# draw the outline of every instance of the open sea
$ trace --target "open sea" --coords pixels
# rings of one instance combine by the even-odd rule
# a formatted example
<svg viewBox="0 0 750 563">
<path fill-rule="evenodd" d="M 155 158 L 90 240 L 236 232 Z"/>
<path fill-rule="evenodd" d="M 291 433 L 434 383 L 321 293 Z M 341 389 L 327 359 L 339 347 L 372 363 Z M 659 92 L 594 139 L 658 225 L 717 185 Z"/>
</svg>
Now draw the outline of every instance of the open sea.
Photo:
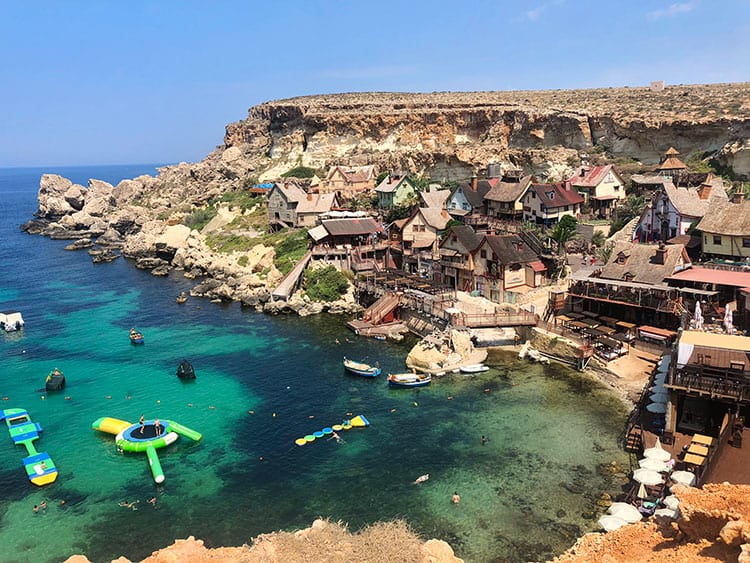
<svg viewBox="0 0 750 563">
<path fill-rule="evenodd" d="M 617 442 L 626 414 L 618 399 L 597 383 L 565 367 L 521 363 L 507 352 L 490 355 L 491 371 L 474 377 L 449 375 L 420 390 L 389 390 L 383 376 L 374 380 L 344 375 L 342 356 L 379 362 L 384 371 L 404 371 L 404 360 L 414 339 L 399 344 L 355 337 L 338 317 L 265 316 L 235 305 L 222 305 L 195 298 L 176 305 L 175 296 L 195 284 L 177 274 L 158 279 L 122 258 L 108 264 L 93 264 L 86 251 L 64 251 L 68 243 L 22 233 L 18 226 L 33 217 L 41 173 L 58 173 L 84 186 L 90 177 L 111 182 L 155 172 L 155 165 L 0 169 L 0 312 L 20 311 L 27 325 L 23 331 L 0 335 L 0 409 L 22 407 L 45 429 L 35 447 L 50 454 L 60 470 L 57 481 L 40 489 L 29 482 L 21 463 L 26 449 L 14 446 L 0 423 L 0 562 L 54 562 L 79 553 L 98 563 L 124 555 L 134 561 L 191 534 L 212 546 L 242 545 L 261 533 L 305 528 L 320 516 L 348 523 L 353 531 L 380 520 L 405 519 L 421 537 L 444 539 L 468 562 L 545 560 L 567 549 L 579 535 L 597 526 L 591 515 L 601 492 L 620 493 L 621 481 L 599 474 L 598 465 L 627 461 Z M 158 453 L 167 480 L 156 486 L 144 454 L 117 453 L 113 436 L 92 430 L 92 422 L 103 415 L 134 422 L 141 416 L 173 420 L 204 434 L 201 443 L 183 437 Z M 299 447 L 293 440 L 352 416 L 364 413 L 372 426 L 341 432 L 344 443 L 324 439 Z M 68 385 L 61 393 L 44 393 L 45 376 L 56 366 L 64 372 Z M 176 378 L 176 368 L 184 357 L 192 361 L 198 379 L 188 384 Z M 146 344 L 134 347 L 127 336 L 131 326 L 143 331 Z M 45 499 L 49 508 L 36 514 L 31 508 Z M 426 472 L 431 479 L 417 486 L 412 481 Z M 459 506 L 450 502 L 454 490 L 462 496 Z M 155 495 L 156 509 L 145 501 Z M 135 509 L 118 506 L 131 501 Z"/>
</svg>

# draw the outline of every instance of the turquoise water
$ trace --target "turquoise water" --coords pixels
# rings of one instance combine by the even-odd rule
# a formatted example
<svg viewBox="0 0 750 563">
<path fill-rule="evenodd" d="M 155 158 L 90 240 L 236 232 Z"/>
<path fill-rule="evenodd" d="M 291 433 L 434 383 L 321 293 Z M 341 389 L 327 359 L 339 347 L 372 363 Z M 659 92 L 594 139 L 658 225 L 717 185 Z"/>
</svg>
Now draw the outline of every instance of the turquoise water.
<svg viewBox="0 0 750 563">
<path fill-rule="evenodd" d="M 0 249 L 0 311 L 21 310 L 27 325 L 21 334 L 1 335 L 0 408 L 23 407 L 45 428 L 37 448 L 50 453 L 61 471 L 57 482 L 41 489 L 29 484 L 22 466 L 23 449 L 0 437 L 0 561 L 59 561 L 74 553 L 84 553 L 94 562 L 124 556 L 135 560 L 190 534 L 205 540 L 208 546 L 239 545 L 264 532 L 305 527 L 319 516 L 346 521 L 355 529 L 380 520 L 405 518 L 421 536 L 446 539 L 467 562 L 543 560 L 569 547 L 579 534 L 593 527 L 595 521 L 584 517 L 602 491 L 618 492 L 620 484 L 598 474 L 597 465 L 625 459 L 616 442 L 624 415 L 619 403 L 598 386 L 563 367 L 522 364 L 506 353 L 491 356 L 492 370 L 477 377 L 448 376 L 421 390 L 390 390 L 383 381 L 345 376 L 341 366 L 342 356 L 378 360 L 385 371 L 401 371 L 410 345 L 359 339 L 345 329 L 341 318 L 268 317 L 231 305 L 218 305 L 194 298 L 179 306 L 173 298 L 193 283 L 180 277 L 156 278 L 123 260 L 94 266 L 85 252 L 64 252 L 65 243 L 23 234 L 16 229 L 35 209 L 39 170 L 0 170 L 0 233 L 5 243 Z M 112 436 L 91 431 L 91 422 L 104 415 L 135 422 L 140 415 L 175 420 L 204 434 L 200 444 L 183 438 L 159 453 L 167 481 L 155 486 L 144 455 L 117 453 Z M 372 426 L 343 433 L 344 444 L 323 440 L 298 448 L 293 440 L 346 418 L 351 414 L 366 414 Z M 89 176 L 112 181 L 150 171 L 148 167 L 61 170 L 81 183 Z M 41 392 L 45 376 L 54 366 L 64 371 L 68 384 L 60 395 Z M 183 357 L 194 363 L 197 381 L 183 384 L 174 373 Z M 132 347 L 126 334 L 132 325 L 145 333 L 146 345 Z M 31 507 L 46 498 L 47 511 L 35 515 Z M 429 482 L 414 486 L 415 477 L 430 472 Z M 133 510 L 118 506 L 119 501 L 138 502 Z M 454 490 L 462 496 L 460 505 L 450 503 Z M 155 494 L 157 509 L 145 502 Z"/>
</svg>

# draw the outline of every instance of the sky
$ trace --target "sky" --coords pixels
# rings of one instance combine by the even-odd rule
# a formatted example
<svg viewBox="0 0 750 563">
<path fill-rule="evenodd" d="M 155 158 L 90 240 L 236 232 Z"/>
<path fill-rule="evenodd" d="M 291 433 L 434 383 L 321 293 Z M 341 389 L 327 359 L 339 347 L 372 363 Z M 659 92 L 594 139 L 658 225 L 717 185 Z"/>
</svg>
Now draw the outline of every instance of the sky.
<svg viewBox="0 0 750 563">
<path fill-rule="evenodd" d="M 223 142 L 225 124 L 246 118 L 248 108 L 265 101 L 308 94 L 372 91 L 418 92 L 589 88 L 649 85 L 652 80 L 664 80 L 668 85 L 750 81 L 750 0 L 462 0 L 381 0 L 374 2 L 351 0 L 138 1 L 0 0 L 0 167 L 197 162 Z"/>
</svg>

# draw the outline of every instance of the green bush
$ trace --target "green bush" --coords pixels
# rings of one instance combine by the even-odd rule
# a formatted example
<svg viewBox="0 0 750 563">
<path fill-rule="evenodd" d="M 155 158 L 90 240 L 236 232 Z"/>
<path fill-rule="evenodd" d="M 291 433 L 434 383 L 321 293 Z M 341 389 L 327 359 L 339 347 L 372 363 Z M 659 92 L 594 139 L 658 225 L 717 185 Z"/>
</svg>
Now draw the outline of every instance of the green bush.
<svg viewBox="0 0 750 563">
<path fill-rule="evenodd" d="M 277 268 L 285 276 L 306 253 L 308 240 L 307 231 L 303 229 L 295 231 L 284 231 L 275 244 L 276 257 L 274 261 Z"/>
<path fill-rule="evenodd" d="M 341 295 L 345 293 L 348 287 L 348 280 L 344 274 L 332 266 L 306 272 L 305 286 L 306 294 L 311 300 L 329 302 L 338 299 Z"/>
<path fill-rule="evenodd" d="M 317 171 L 313 168 L 302 166 L 297 166 L 280 175 L 285 178 L 289 177 L 296 178 L 311 178 L 316 175 Z"/>
<path fill-rule="evenodd" d="M 208 224 L 217 214 L 217 209 L 213 207 L 203 208 L 197 209 L 184 218 L 184 224 L 192 229 L 200 230 Z"/>
<path fill-rule="evenodd" d="M 206 243 L 215 251 L 223 253 L 231 253 L 237 251 L 242 252 L 250 250 L 258 243 L 257 239 L 252 239 L 244 235 L 211 233 L 206 236 Z"/>
<path fill-rule="evenodd" d="M 220 201 L 227 203 L 231 207 L 238 207 L 243 210 L 251 209 L 257 205 L 262 205 L 264 200 L 262 195 L 252 194 L 245 190 L 238 190 L 236 191 L 230 191 L 223 194 Z"/>
<path fill-rule="evenodd" d="M 248 258 L 247 255 L 242 255 L 237 261 L 237 262 L 240 267 L 244 267 L 246 266 L 248 262 Z"/>
</svg>

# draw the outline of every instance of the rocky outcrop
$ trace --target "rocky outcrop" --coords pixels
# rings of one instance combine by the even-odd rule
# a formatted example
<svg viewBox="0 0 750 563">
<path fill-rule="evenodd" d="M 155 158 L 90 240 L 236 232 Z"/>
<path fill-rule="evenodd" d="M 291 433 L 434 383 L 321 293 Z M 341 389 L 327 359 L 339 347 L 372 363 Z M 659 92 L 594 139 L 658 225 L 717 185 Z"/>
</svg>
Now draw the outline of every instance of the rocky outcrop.
<svg viewBox="0 0 750 563">
<path fill-rule="evenodd" d="M 434 539 L 422 542 L 401 522 L 377 524 L 355 534 L 350 533 L 344 525 L 319 519 L 309 528 L 295 532 L 279 532 L 261 535 L 254 539 L 251 546 L 206 548 L 203 541 L 192 537 L 176 540 L 172 546 L 156 551 L 141 563 L 207 562 L 222 563 L 234 563 L 240 561 L 247 563 L 342 562 L 356 561 L 364 563 L 386 561 L 408 561 L 416 563 L 463 563 L 462 559 L 456 557 L 451 547 L 443 541 Z M 76 555 L 67 559 L 65 563 L 91 563 L 84 555 Z M 131 563 L 128 559 L 120 556 L 117 563 Z"/>
<path fill-rule="evenodd" d="M 669 146 L 674 146 L 683 154 L 714 154 L 738 174 L 750 174 L 746 143 L 750 133 L 750 89 L 749 83 L 694 86 L 672 86 L 659 93 L 645 88 L 616 88 L 588 90 L 411 94 L 397 93 L 359 93 L 302 97 L 270 102 L 251 108 L 245 120 L 227 125 L 223 152 L 231 151 L 231 162 L 242 162 L 263 178 L 273 178 L 299 164 L 319 168 L 335 163 L 378 164 L 381 168 L 423 172 L 434 178 L 462 179 L 491 162 L 508 161 L 538 175 L 562 173 L 566 167 L 555 167 L 569 157 L 593 150 L 605 150 L 611 158 L 635 159 L 653 165 Z"/>
<path fill-rule="evenodd" d="M 579 539 L 575 545 L 563 555 L 555 559 L 554 563 L 610 563 L 625 562 L 652 563 L 712 562 L 747 561 L 747 553 L 750 549 L 750 486 L 725 484 L 707 484 L 701 489 L 677 486 L 672 489 L 679 500 L 680 518 L 676 521 L 658 518 L 624 527 L 613 532 L 588 534 Z"/>
</svg>

